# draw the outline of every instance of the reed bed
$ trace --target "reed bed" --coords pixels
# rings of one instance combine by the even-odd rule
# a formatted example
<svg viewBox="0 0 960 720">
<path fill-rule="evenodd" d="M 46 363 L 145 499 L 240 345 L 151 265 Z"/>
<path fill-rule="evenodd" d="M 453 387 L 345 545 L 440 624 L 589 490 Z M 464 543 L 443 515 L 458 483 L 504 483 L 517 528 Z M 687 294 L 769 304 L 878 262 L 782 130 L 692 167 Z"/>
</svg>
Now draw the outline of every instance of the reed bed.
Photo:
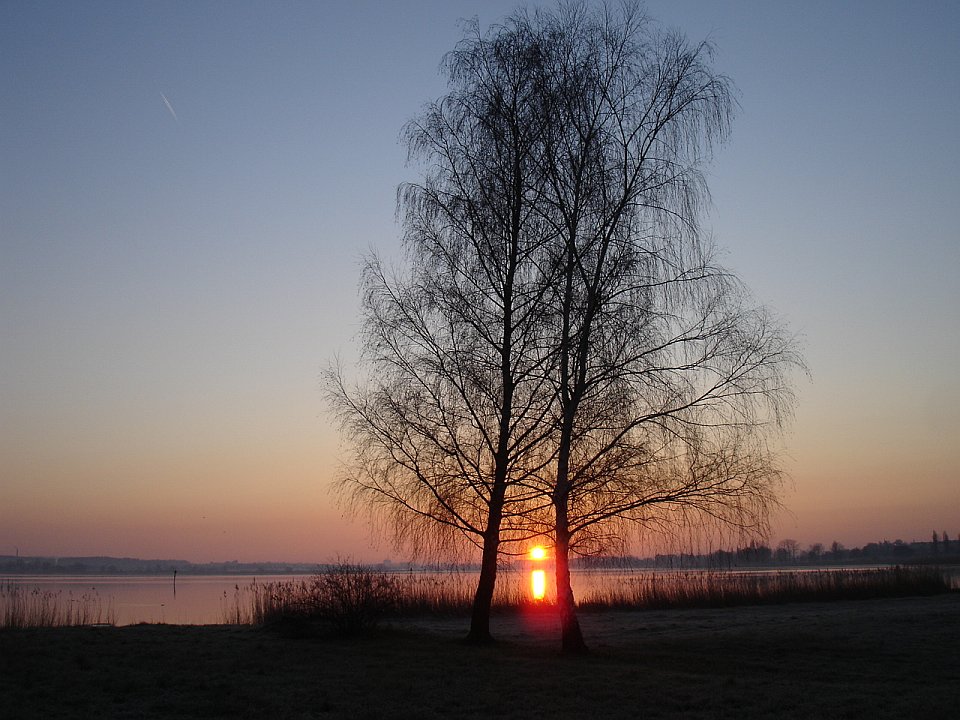
<svg viewBox="0 0 960 720">
<path fill-rule="evenodd" d="M 927 595 L 950 591 L 950 584 L 938 568 L 915 566 L 897 567 L 803 571 L 748 572 L 731 571 L 693 571 L 628 575 L 603 579 L 580 597 L 579 607 L 597 609 L 653 609 L 717 607 L 794 602 L 825 601 Z"/>
<path fill-rule="evenodd" d="M 450 571 L 433 573 L 409 573 L 398 576 L 401 596 L 398 608 L 400 615 L 461 615 L 470 613 L 476 590 L 477 577 L 475 573 Z M 522 574 L 505 569 L 499 572 L 492 605 L 495 611 L 515 608 L 527 602 Z"/>
<path fill-rule="evenodd" d="M 232 600 L 225 602 L 222 615 L 225 622 L 231 624 L 268 624 L 314 620 L 323 621 L 341 631 L 352 632 L 374 625 L 382 618 L 396 616 L 443 615 L 468 615 L 472 605 L 477 579 L 474 573 L 454 571 L 391 573 L 370 570 L 361 566 L 342 563 L 309 578 L 254 584 L 237 588 Z M 524 602 L 520 576 L 506 571 L 499 577 L 493 604 L 496 610 L 515 608 Z"/>
<path fill-rule="evenodd" d="M 950 583 L 940 569 L 924 566 L 806 571 L 767 571 L 757 572 L 728 570 L 659 572 L 586 573 L 574 574 L 574 589 L 580 608 L 587 610 L 626 610 L 717 607 L 794 602 L 843 600 L 937 594 L 951 591 Z M 240 624 L 268 624 L 319 619 L 343 631 L 353 632 L 375 624 L 382 618 L 398 616 L 447 615 L 469 615 L 477 576 L 466 572 L 385 573 L 344 564 L 307 579 L 256 584 L 240 588 L 224 613 L 224 622 Z M 512 611 L 529 606 L 550 607 L 554 601 L 550 594 L 545 601 L 535 602 L 529 598 L 525 572 L 507 571 L 499 575 L 493 611 Z"/>
<path fill-rule="evenodd" d="M 34 627 L 59 627 L 106 624 L 113 625 L 116 619 L 116 614 L 111 600 L 105 604 L 96 592 L 86 592 L 79 596 L 67 593 L 42 590 L 38 588 L 30 588 L 10 582 L 0 583 L 0 629 L 6 629 Z"/>
</svg>

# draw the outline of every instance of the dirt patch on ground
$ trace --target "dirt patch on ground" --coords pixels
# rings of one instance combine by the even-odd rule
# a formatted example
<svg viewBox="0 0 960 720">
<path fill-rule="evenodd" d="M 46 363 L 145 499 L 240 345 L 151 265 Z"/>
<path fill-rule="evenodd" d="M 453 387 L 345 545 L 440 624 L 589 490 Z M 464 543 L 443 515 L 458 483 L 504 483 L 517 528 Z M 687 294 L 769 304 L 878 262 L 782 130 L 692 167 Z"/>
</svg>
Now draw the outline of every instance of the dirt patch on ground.
<svg viewBox="0 0 960 720">
<path fill-rule="evenodd" d="M 463 645 L 467 622 L 462 618 L 405 620 L 366 637 L 293 639 L 255 628 L 224 626 L 147 626 L 0 631 L 0 718 L 205 718 L 209 717 L 320 718 L 575 718 L 579 717 L 686 718 L 871 718 L 953 717 L 960 701 L 960 593 L 934 597 L 706 610 L 582 613 L 581 621 L 592 653 L 581 658 L 559 654 L 555 616 L 542 612 L 495 617 L 492 629 L 501 642 L 489 648 Z"/>
</svg>

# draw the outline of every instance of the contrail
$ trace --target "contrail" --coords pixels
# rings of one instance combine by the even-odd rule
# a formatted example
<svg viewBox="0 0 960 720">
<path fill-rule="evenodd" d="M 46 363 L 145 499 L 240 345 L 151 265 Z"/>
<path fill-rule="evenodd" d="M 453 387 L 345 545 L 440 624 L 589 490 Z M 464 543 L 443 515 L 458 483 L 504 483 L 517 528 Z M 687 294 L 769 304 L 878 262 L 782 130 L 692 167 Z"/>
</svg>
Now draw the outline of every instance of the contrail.
<svg viewBox="0 0 960 720">
<path fill-rule="evenodd" d="M 173 107 L 168 99 L 162 91 L 160 94 L 163 101 L 175 121 L 179 124 L 179 120 L 177 115 Z"/>
</svg>

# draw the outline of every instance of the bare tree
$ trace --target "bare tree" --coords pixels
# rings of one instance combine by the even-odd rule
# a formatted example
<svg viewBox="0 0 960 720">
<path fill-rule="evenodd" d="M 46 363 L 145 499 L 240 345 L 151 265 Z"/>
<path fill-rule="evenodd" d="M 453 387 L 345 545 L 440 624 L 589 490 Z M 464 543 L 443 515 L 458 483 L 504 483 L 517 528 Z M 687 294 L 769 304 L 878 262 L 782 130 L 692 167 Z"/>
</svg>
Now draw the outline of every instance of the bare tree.
<svg viewBox="0 0 960 720">
<path fill-rule="evenodd" d="M 679 34 L 660 31 L 635 5 L 625 4 L 616 11 L 573 5 L 535 15 L 530 26 L 544 60 L 541 83 L 549 126 L 542 158 L 547 187 L 540 207 L 555 236 L 552 259 L 558 281 L 547 298 L 548 342 L 560 354 L 554 371 L 556 460 L 542 477 L 552 504 L 557 586 L 564 650 L 585 650 L 570 583 L 569 553 L 595 553 L 623 540 L 630 522 L 652 527 L 707 518 L 748 530 L 763 529 L 778 473 L 765 443 L 765 431 L 779 422 L 791 400 L 783 371 L 798 360 L 788 339 L 765 312 L 750 307 L 747 294 L 733 276 L 715 264 L 698 222 L 708 194 L 701 170 L 714 142 L 724 138 L 734 106 L 729 80 L 711 70 L 708 44 L 691 45 Z"/>
<path fill-rule="evenodd" d="M 830 547 L 830 551 L 832 559 L 836 562 L 840 560 L 845 552 L 845 548 L 842 544 L 837 541 L 833 541 Z"/>
<path fill-rule="evenodd" d="M 776 555 L 777 559 L 781 561 L 796 561 L 799 550 L 799 543 L 793 539 L 783 539 L 778 545 Z"/>
<path fill-rule="evenodd" d="M 547 287 L 539 267 L 552 231 L 533 210 L 542 192 L 534 151 L 543 130 L 531 65 L 537 62 L 537 49 L 522 27 L 501 28 L 489 38 L 474 30 L 445 60 L 451 91 L 408 125 L 405 134 L 412 159 L 423 161 L 428 169 L 422 183 L 402 186 L 398 195 L 410 272 L 391 278 L 374 256 L 367 263 L 362 281 L 364 304 L 364 362 L 370 372 L 363 386 L 348 389 L 337 370 L 329 375 L 333 401 L 354 453 L 342 486 L 357 499 L 385 511 L 399 541 L 415 552 L 464 539 L 480 548 L 482 561 L 469 638 L 479 642 L 490 640 L 489 617 L 501 544 L 523 540 L 530 535 L 511 520 L 543 503 L 522 481 L 543 464 L 544 440 L 553 431 L 547 419 L 552 399 L 544 369 L 554 351 L 541 343 L 543 295 Z"/>
<path fill-rule="evenodd" d="M 711 69 L 711 48 L 658 29 L 633 3 L 614 10 L 567 4 L 555 12 L 517 13 L 483 35 L 476 26 L 446 61 L 451 91 L 406 129 L 411 155 L 429 167 L 423 182 L 400 190 L 409 271 L 392 278 L 373 257 L 364 274 L 366 383 L 352 390 L 333 372 L 333 398 L 355 453 L 343 486 L 388 514 L 400 540 L 466 539 L 482 549 L 482 565 L 469 637 L 489 640 L 489 614 L 499 552 L 538 535 L 552 536 L 564 650 L 585 650 L 570 582 L 570 555 L 596 553 L 625 542 L 633 529 L 713 522 L 746 532 L 763 530 L 779 474 L 766 441 L 792 403 L 785 371 L 799 361 L 789 339 L 730 273 L 717 265 L 699 221 L 708 197 L 702 171 L 714 144 L 725 137 L 734 106 L 730 82 Z"/>
</svg>

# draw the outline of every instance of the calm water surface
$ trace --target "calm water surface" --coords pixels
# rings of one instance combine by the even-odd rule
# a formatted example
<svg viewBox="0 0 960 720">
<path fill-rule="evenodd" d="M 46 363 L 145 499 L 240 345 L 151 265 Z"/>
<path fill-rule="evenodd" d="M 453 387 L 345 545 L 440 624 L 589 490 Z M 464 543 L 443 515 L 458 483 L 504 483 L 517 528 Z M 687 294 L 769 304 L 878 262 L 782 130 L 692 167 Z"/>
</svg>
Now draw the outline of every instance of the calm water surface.
<svg viewBox="0 0 960 720">
<path fill-rule="evenodd" d="M 253 582 L 268 582 L 294 579 L 291 575 L 275 576 L 177 576 L 175 584 L 172 576 L 36 576 L 3 577 L 3 582 L 22 586 L 24 590 L 59 593 L 62 601 L 99 603 L 104 615 L 110 610 L 117 625 L 144 623 L 193 624 L 197 625 L 223 623 L 240 589 L 248 586 Z"/>
</svg>

